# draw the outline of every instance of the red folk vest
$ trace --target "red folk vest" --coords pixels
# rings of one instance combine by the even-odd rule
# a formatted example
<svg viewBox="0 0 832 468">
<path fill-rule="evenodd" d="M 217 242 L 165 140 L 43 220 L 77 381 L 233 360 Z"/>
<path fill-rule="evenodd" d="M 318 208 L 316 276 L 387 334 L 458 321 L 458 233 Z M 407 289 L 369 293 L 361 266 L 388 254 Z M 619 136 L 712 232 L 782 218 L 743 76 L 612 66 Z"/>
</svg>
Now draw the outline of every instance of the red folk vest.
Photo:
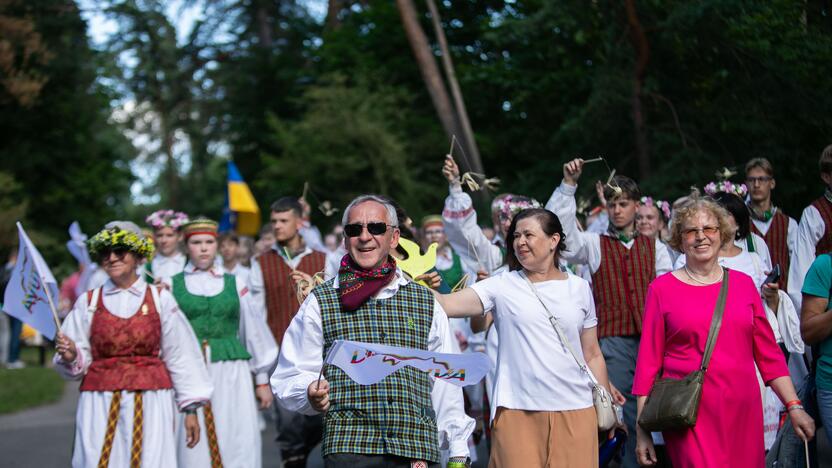
<svg viewBox="0 0 832 468">
<path fill-rule="evenodd" d="M 594 297 L 598 320 L 598 337 L 641 335 L 643 314 L 647 288 L 656 275 L 655 266 L 655 240 L 646 236 L 637 236 L 630 249 L 617 239 L 601 235 L 600 239 L 601 253 L 601 262 L 599 268 L 592 276 Z"/>
<path fill-rule="evenodd" d="M 751 226 L 751 231 L 764 239 L 770 252 L 772 266 L 779 264 L 781 268 L 781 276 L 778 283 L 781 290 L 786 290 L 790 263 L 790 259 L 788 241 L 788 236 L 789 218 L 778 209 L 772 218 L 768 230 L 764 236 L 752 221 Z"/>
<path fill-rule="evenodd" d="M 92 361 L 80 387 L 80 391 L 108 391 L 123 390 L 130 391 L 167 389 L 172 388 L 171 378 L 164 363 L 160 358 L 161 338 L 161 321 L 148 286 L 141 308 L 132 316 L 126 319 L 113 315 L 103 304 L 103 293 L 99 297 L 90 328 L 90 340 Z M 92 290 L 88 294 L 88 303 L 92 298 Z"/>
<path fill-rule="evenodd" d="M 818 210 L 825 225 L 825 230 L 823 235 L 816 245 L 815 256 L 832 252 L 832 204 L 824 197 L 820 197 L 810 205 L 813 206 Z"/>
<path fill-rule="evenodd" d="M 292 270 L 273 248 L 258 256 L 263 276 L 267 313 L 267 322 L 278 345 L 280 345 L 284 334 L 300 305 L 297 300 L 297 294 L 295 286 L 289 277 Z M 311 275 L 323 271 L 325 267 L 326 257 L 323 253 L 315 251 L 303 257 L 298 265 L 297 270 Z"/>
</svg>

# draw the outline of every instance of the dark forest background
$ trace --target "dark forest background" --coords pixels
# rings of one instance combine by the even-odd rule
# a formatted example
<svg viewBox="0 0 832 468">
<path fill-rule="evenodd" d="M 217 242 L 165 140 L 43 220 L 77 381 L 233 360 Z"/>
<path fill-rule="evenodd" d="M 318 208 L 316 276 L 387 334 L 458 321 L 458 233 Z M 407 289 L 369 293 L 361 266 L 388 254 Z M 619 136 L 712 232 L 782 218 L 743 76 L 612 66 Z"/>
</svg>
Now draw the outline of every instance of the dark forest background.
<svg viewBox="0 0 832 468">
<path fill-rule="evenodd" d="M 232 159 L 241 170 L 267 218 L 269 202 L 282 195 L 299 195 L 309 181 L 313 206 L 326 199 L 339 208 L 359 192 L 379 192 L 395 197 L 415 218 L 440 211 L 447 189 L 439 171 L 452 134 L 462 142 L 455 154 L 464 168 L 502 179 L 500 190 L 531 195 L 544 202 L 561 178 L 561 164 L 572 157 L 604 155 L 618 172 L 638 179 L 647 195 L 670 200 L 710 181 L 723 165 L 740 169 L 751 156 L 769 157 L 777 172 L 776 202 L 794 217 L 823 190 L 816 159 L 832 138 L 832 21 L 827 0 L 642 0 L 499 1 L 495 0 L 328 0 L 325 15 L 313 16 L 306 2 L 291 0 L 179 0 L 176 5 L 199 13 L 187 32 L 170 12 L 170 2 L 145 0 L 0 0 L 0 253 L 16 243 L 15 219 L 22 221 L 51 264 L 72 267 L 64 246 L 67 226 L 76 219 L 90 235 L 113 217 L 140 221 L 153 209 L 168 207 L 219 218 L 225 195 L 226 161 Z M 103 44 L 91 42 L 85 8 L 114 21 L 118 28 Z M 594 179 L 607 177 L 601 164 L 587 170 L 580 195 L 591 199 Z M 336 221 L 315 210 L 314 221 L 324 228 Z M 143 194 L 130 193 L 137 174 L 142 174 Z"/>
</svg>

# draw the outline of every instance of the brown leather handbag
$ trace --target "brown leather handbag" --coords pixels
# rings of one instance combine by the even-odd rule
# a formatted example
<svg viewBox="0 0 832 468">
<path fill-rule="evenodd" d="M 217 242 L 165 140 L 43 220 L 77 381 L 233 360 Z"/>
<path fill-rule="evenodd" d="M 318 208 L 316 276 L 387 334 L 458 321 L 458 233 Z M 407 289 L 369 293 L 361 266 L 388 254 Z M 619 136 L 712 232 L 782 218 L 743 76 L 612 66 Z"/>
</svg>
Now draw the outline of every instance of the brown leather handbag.
<svg viewBox="0 0 832 468">
<path fill-rule="evenodd" d="M 728 289 L 728 269 L 723 268 L 723 277 L 720 291 L 712 319 L 704 354 L 700 368 L 681 379 L 663 378 L 657 378 L 645 403 L 638 421 L 639 425 L 648 432 L 682 429 L 693 427 L 696 423 L 705 374 L 712 354 L 722 321 Z"/>
</svg>

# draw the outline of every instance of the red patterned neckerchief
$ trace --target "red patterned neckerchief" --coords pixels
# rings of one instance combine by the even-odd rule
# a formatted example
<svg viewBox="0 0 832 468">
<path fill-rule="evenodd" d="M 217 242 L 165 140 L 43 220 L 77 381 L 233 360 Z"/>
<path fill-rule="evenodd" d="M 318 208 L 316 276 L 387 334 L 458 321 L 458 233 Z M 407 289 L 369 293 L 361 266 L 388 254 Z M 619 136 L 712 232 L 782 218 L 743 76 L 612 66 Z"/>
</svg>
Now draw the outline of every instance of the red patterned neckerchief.
<svg viewBox="0 0 832 468">
<path fill-rule="evenodd" d="M 372 270 L 365 270 L 356 265 L 348 253 L 342 258 L 338 274 L 339 290 L 339 296 L 342 307 L 348 311 L 356 310 L 392 280 L 396 270 L 396 260 L 389 256 L 380 266 Z"/>
</svg>

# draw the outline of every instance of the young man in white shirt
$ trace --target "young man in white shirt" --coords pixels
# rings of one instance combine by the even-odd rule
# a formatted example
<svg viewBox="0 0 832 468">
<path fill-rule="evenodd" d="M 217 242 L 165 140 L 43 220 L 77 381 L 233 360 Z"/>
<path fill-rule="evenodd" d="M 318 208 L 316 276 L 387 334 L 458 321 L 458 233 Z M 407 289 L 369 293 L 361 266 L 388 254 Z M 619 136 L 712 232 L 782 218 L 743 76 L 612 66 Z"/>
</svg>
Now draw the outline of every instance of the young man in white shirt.
<svg viewBox="0 0 832 468">
<path fill-rule="evenodd" d="M 803 210 L 798 228 L 793 255 L 791 261 L 787 287 L 788 293 L 799 311 L 802 303 L 802 288 L 806 274 L 817 255 L 832 252 L 832 145 L 828 145 L 823 151 L 819 159 L 819 165 L 820 177 L 826 187 L 823 196 L 819 197 Z"/>
<path fill-rule="evenodd" d="M 773 167 L 766 158 L 753 158 L 745 165 L 746 183 L 748 190 L 747 204 L 751 215 L 751 232 L 758 235 L 764 239 L 770 253 L 772 265 L 780 265 L 781 275 L 779 282 L 779 288 L 786 292 L 791 260 L 795 248 L 798 226 L 797 222 L 773 204 L 772 199 L 772 192 L 776 184 Z"/>
<path fill-rule="evenodd" d="M 571 263 L 588 265 L 592 276 L 592 285 L 598 320 L 598 337 L 612 384 L 626 396 L 627 402 L 624 406 L 624 419 L 631 434 L 635 434 L 636 414 L 636 400 L 631 391 L 642 326 L 642 317 L 648 285 L 653 279 L 673 269 L 669 253 L 660 240 L 638 235 L 635 226 L 637 208 L 641 193 L 636 182 L 626 176 L 616 176 L 604 190 L 609 218 L 609 230 L 604 234 L 579 231 L 577 227 L 575 194 L 584 163 L 583 159 L 575 159 L 563 165 L 563 181 L 553 194 L 546 206 L 556 213 L 565 230 L 567 248 L 562 257 Z M 635 455 L 635 437 L 630 437 L 623 461 L 624 468 L 638 467 Z"/>
</svg>

